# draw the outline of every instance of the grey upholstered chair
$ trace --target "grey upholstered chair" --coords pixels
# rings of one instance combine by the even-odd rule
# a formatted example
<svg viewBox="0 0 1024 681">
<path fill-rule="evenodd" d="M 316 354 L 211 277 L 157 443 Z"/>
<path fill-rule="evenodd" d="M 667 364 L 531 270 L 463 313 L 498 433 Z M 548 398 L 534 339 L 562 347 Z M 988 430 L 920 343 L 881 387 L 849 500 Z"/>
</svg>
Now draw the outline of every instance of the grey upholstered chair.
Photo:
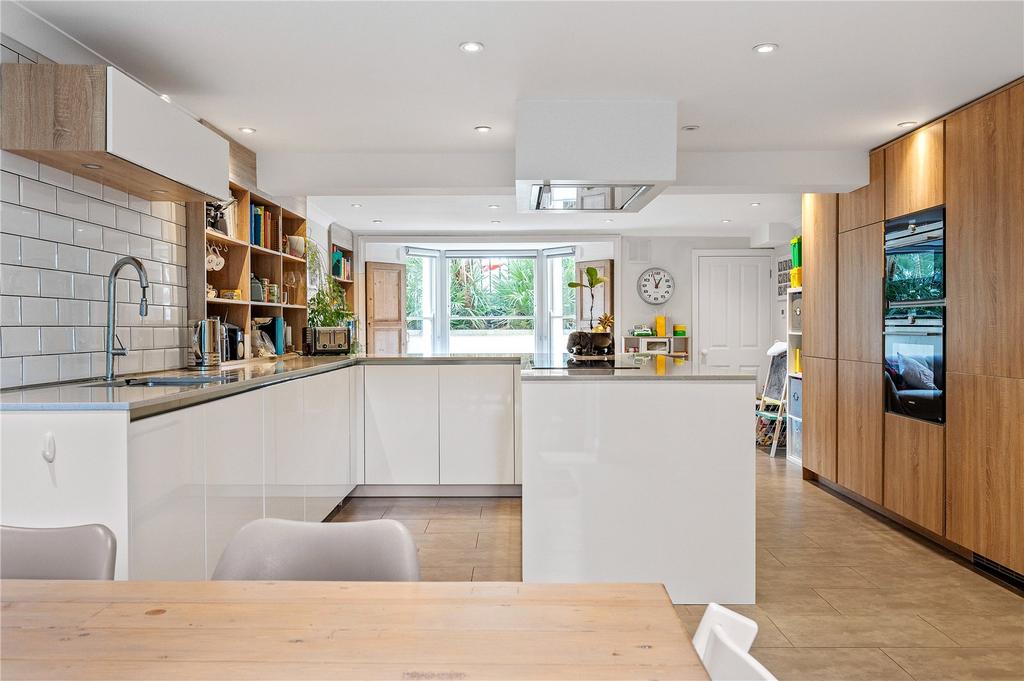
<svg viewBox="0 0 1024 681">
<path fill-rule="evenodd" d="M 109 528 L 99 523 L 81 526 L 50 528 L 28 528 L 8 526 L 0 526 L 0 577 L 8 579 L 112 580 L 114 575 L 116 552 L 116 538 Z"/>
<path fill-rule="evenodd" d="M 250 522 L 237 532 L 224 551 L 213 574 L 213 580 L 378 581 L 419 581 L 419 568 L 416 546 L 407 528 L 397 521 L 387 519 L 358 522 L 332 523 L 307 522 L 268 518 Z"/>
</svg>

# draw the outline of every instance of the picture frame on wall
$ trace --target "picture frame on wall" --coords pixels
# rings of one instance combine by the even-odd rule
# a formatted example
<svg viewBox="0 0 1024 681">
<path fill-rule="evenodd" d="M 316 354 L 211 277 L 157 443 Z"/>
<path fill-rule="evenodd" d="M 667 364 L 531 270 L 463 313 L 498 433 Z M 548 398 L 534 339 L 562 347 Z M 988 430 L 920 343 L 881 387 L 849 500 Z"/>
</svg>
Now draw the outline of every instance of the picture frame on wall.
<svg viewBox="0 0 1024 681">
<path fill-rule="evenodd" d="M 776 265 L 777 279 L 777 300 L 785 302 L 790 282 L 790 271 L 792 267 L 792 257 L 787 255 L 778 257 Z"/>
</svg>

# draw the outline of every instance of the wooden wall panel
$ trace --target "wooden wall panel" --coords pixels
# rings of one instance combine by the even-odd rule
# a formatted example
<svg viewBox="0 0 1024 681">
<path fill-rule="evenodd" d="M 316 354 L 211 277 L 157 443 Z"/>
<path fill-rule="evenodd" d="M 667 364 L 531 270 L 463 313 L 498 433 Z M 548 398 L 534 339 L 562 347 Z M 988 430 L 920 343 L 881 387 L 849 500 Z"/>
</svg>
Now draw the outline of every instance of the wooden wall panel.
<svg viewBox="0 0 1024 681">
<path fill-rule="evenodd" d="M 883 294 L 884 256 L 884 223 L 878 223 L 841 233 L 838 240 L 838 358 L 857 361 L 881 363 L 883 359 Z"/>
<path fill-rule="evenodd" d="M 836 360 L 812 357 L 804 357 L 803 362 L 803 467 L 830 481 L 836 481 L 836 450 L 837 434 L 836 411 L 837 375 Z"/>
<path fill-rule="evenodd" d="M 837 404 L 837 483 L 863 497 L 878 504 L 883 502 L 883 427 L 884 405 L 882 364 L 839 360 L 838 365 Z"/>
<path fill-rule="evenodd" d="M 885 148 L 885 219 L 898 217 L 943 204 L 944 200 L 944 121 L 939 120 L 915 132 Z"/>
<path fill-rule="evenodd" d="M 57 151 L 93 151 L 102 152 L 106 150 L 106 66 L 41 64 L 3 64 L 1 79 L 3 108 L 0 129 L 0 146 L 6 150 Z"/>
<path fill-rule="evenodd" d="M 944 533 L 945 443 L 945 428 L 941 425 L 887 412 L 884 424 L 884 507 L 913 522 L 939 535 Z"/>
<path fill-rule="evenodd" d="M 947 314 L 948 368 L 955 372 L 1024 378 L 1024 203 L 1024 84 L 1019 84 L 950 116 L 947 122 Z"/>
<path fill-rule="evenodd" d="M 885 219 L 884 208 L 885 185 L 884 162 L 884 150 L 876 150 L 869 155 L 869 184 L 848 193 L 838 194 L 838 228 L 841 232 L 880 222 Z"/>
<path fill-rule="evenodd" d="M 835 359 L 837 355 L 837 315 L 836 302 L 837 280 L 837 194 L 804 194 L 802 203 L 803 295 L 803 354 L 807 356 Z"/>
<path fill-rule="evenodd" d="M 1020 379 L 949 373 L 947 377 L 946 538 L 1018 572 L 1024 572 L 1024 416 L 1024 380 Z"/>
</svg>

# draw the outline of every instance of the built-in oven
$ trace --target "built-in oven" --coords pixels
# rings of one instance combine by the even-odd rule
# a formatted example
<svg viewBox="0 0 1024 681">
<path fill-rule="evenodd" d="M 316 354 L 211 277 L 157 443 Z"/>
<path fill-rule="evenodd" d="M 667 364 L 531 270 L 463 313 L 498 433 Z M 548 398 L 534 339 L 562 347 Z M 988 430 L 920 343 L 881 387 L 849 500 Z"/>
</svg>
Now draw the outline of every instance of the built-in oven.
<svg viewBox="0 0 1024 681">
<path fill-rule="evenodd" d="M 943 302 L 945 297 L 944 236 L 944 207 L 938 207 L 885 222 L 885 298 L 888 304 L 918 303 L 924 305 Z"/>
<path fill-rule="evenodd" d="M 919 306 L 902 304 L 889 305 L 884 327 L 884 376 L 886 403 L 886 411 L 937 423 L 945 421 L 944 304 Z"/>
</svg>

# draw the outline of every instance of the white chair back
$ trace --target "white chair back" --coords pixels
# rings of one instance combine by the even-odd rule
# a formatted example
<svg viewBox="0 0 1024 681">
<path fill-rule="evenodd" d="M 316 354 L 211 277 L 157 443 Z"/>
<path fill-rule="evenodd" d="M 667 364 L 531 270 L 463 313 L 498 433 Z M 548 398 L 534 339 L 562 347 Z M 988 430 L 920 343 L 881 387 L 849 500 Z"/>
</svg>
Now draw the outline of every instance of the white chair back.
<svg viewBox="0 0 1024 681">
<path fill-rule="evenodd" d="M 749 651 L 756 637 L 759 628 L 755 621 L 720 605 L 716 603 L 709 603 L 692 639 L 693 645 L 702 661 L 712 627 L 719 624 L 724 630 L 727 636 L 741 649 L 745 652 Z"/>
<path fill-rule="evenodd" d="M 109 528 L 101 524 L 48 528 L 28 528 L 0 525 L 0 578 L 9 579 L 91 580 L 112 580 L 114 576 L 116 553 L 116 538 Z"/>
<path fill-rule="evenodd" d="M 716 625 L 711 628 L 705 654 L 702 660 L 711 681 L 777 681 L 775 677 L 749 653 L 743 650 L 729 638 L 722 626 Z"/>
</svg>

